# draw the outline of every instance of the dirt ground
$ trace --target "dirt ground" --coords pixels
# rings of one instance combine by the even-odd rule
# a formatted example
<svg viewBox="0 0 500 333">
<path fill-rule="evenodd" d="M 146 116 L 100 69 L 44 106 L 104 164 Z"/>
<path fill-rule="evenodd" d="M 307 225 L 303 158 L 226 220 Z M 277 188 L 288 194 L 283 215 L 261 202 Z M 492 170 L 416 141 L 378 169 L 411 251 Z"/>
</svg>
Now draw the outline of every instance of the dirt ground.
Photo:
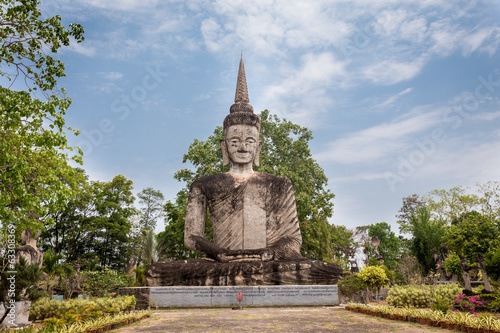
<svg viewBox="0 0 500 333">
<path fill-rule="evenodd" d="M 372 332 L 397 332 L 414 333 L 443 331 L 439 328 L 433 328 L 413 323 L 395 321 L 348 311 L 340 307 L 302 307 L 298 308 L 245 308 L 241 310 L 233 310 L 229 308 L 205 309 L 187 309 L 156 311 L 151 317 L 136 323 L 113 331 L 117 333 L 153 332 L 157 333 L 162 332 L 269 332 L 353 332 L 357 333 Z"/>
</svg>

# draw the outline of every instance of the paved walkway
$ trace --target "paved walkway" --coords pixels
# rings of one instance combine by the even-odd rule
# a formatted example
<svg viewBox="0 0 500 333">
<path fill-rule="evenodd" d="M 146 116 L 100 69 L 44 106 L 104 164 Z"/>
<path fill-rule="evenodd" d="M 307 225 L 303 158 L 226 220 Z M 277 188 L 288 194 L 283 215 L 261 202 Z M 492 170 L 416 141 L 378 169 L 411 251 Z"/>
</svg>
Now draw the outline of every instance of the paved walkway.
<svg viewBox="0 0 500 333">
<path fill-rule="evenodd" d="M 219 309 L 189 309 L 158 311 L 149 318 L 129 326 L 112 331 L 118 333 L 146 332 L 228 332 L 232 333 L 249 332 L 312 332 L 316 333 L 327 332 L 353 332 L 358 333 L 371 332 L 375 333 L 384 332 L 403 332 L 407 333 L 436 332 L 445 332 L 439 328 L 433 328 L 412 323 L 394 321 L 348 311 L 340 307 L 303 307 L 299 308 L 246 308 L 242 310 L 233 310 L 229 308 Z"/>
</svg>

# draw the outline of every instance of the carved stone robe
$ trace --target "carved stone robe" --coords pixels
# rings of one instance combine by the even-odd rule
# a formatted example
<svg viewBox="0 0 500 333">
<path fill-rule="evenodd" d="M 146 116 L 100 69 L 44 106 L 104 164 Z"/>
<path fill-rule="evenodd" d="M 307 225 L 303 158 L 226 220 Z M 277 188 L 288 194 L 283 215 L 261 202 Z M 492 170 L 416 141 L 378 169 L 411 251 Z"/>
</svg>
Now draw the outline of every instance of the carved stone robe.
<svg viewBox="0 0 500 333">
<path fill-rule="evenodd" d="M 192 235 L 204 236 L 206 211 L 208 206 L 213 228 L 214 242 L 217 246 L 230 250 L 239 250 L 267 248 L 273 248 L 275 255 L 275 260 L 292 259 L 300 258 L 300 249 L 302 242 L 297 215 L 293 188 L 290 179 L 269 174 L 256 172 L 251 175 L 240 179 L 227 173 L 199 178 L 192 184 L 189 195 L 186 217 L 185 232 L 186 246 L 191 247 L 188 238 Z"/>
</svg>

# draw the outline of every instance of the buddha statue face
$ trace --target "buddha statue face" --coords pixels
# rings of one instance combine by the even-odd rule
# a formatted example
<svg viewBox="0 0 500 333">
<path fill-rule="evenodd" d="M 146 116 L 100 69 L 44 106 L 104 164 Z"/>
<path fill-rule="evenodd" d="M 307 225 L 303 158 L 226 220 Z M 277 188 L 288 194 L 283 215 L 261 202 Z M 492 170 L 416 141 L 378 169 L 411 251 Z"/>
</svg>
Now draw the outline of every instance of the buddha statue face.
<svg viewBox="0 0 500 333">
<path fill-rule="evenodd" d="M 223 142 L 221 142 L 224 158 L 224 163 L 231 161 L 232 164 L 241 164 L 246 165 L 254 163 L 258 166 L 259 160 L 259 154 L 262 144 L 258 139 L 259 137 L 259 131 L 255 126 L 239 124 L 230 126 L 225 133 L 225 138 Z"/>
</svg>

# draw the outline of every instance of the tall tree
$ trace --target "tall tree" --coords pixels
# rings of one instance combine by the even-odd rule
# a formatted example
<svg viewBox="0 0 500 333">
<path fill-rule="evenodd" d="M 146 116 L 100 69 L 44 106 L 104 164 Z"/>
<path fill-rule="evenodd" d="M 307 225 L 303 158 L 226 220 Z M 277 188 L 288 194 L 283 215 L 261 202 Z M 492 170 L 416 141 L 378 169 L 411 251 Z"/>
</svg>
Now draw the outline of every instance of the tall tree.
<svg viewBox="0 0 500 333">
<path fill-rule="evenodd" d="M 474 211 L 464 214 L 459 218 L 453 221 L 449 228 L 448 226 L 444 240 L 448 245 L 450 250 L 454 251 L 455 253 L 464 255 L 469 259 L 475 261 L 478 254 L 485 254 L 500 246 L 500 231 L 493 221 L 487 216 Z"/>
<path fill-rule="evenodd" d="M 412 235 L 411 244 L 411 252 L 422 266 L 425 275 L 427 275 L 430 271 L 435 269 L 435 263 L 431 253 L 432 249 L 438 249 L 440 248 L 445 231 L 445 223 L 442 219 L 433 220 L 429 209 L 425 206 L 417 208 L 417 212 L 410 214 L 410 231 Z"/>
<path fill-rule="evenodd" d="M 16 225 L 18 233 L 27 227 L 37 230 L 52 222 L 48 213 L 57 211 L 64 207 L 68 199 L 76 194 L 61 178 L 69 179 L 74 171 L 67 163 L 72 148 L 68 146 L 65 130 L 74 131 L 65 127 L 64 115 L 72 100 L 64 96 L 64 90 L 55 92 L 58 77 L 65 76 L 63 63 L 51 56 L 63 46 L 68 46 L 72 36 L 77 42 L 83 41 L 83 28 L 77 24 L 70 24 L 68 28 L 63 26 L 59 15 L 41 20 L 40 1 L 34 0 L 17 1 L 13 0 L 0 0 L 0 75 L 12 82 L 9 87 L 0 87 L 0 219 L 3 223 L 10 222 Z M 12 87 L 21 87 L 21 83 L 26 83 L 26 91 L 15 91 Z M 81 163 L 81 155 L 73 155 L 73 159 Z M 37 99 L 36 92 L 45 100 Z"/>
<path fill-rule="evenodd" d="M 329 224 L 330 232 L 330 239 L 329 243 L 334 262 L 338 264 L 346 270 L 349 266 L 349 259 L 355 257 L 358 245 L 354 238 L 354 231 L 349 229 L 342 225 L 337 225 Z"/>
<path fill-rule="evenodd" d="M 408 233 L 410 230 L 410 219 L 411 214 L 415 214 L 418 208 L 422 207 L 425 203 L 416 193 L 411 195 L 403 198 L 403 205 L 399 210 L 396 216 L 397 222 L 399 225 L 399 229 L 400 233 Z"/>
<path fill-rule="evenodd" d="M 128 261 L 130 249 L 128 246 L 128 236 L 131 226 L 130 218 L 136 213 L 133 203 L 135 199 L 132 192 L 133 186 L 133 182 L 122 175 L 116 175 L 111 182 L 95 182 L 93 185 L 97 194 L 96 207 L 97 215 L 91 218 L 89 231 L 93 236 L 89 251 L 99 257 L 100 266 L 108 266 L 114 269 L 123 270 Z"/>
<path fill-rule="evenodd" d="M 138 193 L 139 203 L 142 207 L 140 208 L 141 212 L 141 216 L 140 227 L 143 229 L 155 230 L 157 224 L 157 220 L 162 218 L 163 212 L 164 197 L 161 192 L 150 187 L 147 187 Z"/>
<path fill-rule="evenodd" d="M 479 196 L 476 194 L 467 193 L 468 188 L 461 186 L 457 186 L 447 190 L 434 190 L 424 197 L 429 209 L 440 218 L 450 222 L 459 218 L 464 214 L 471 212 L 475 210 L 480 210 L 481 201 Z"/>
<path fill-rule="evenodd" d="M 271 114 L 266 110 L 260 113 L 261 125 L 261 139 L 263 146 L 260 156 L 261 166 L 255 170 L 287 177 L 291 180 L 294 188 L 300 227 L 303 239 L 302 254 L 306 257 L 321 260 L 331 258 L 332 254 L 330 247 L 330 230 L 327 220 L 332 216 L 334 195 L 326 188 L 328 180 L 323 170 L 312 157 L 309 147 L 309 141 L 313 138 L 311 130 L 275 116 Z M 178 194 L 175 202 L 168 201 L 165 206 L 166 222 L 166 229 L 157 237 L 164 254 L 168 253 L 175 254 L 177 258 L 190 257 L 196 255 L 183 246 L 183 231 L 188 189 L 192 182 L 199 177 L 217 174 L 228 170 L 222 163 L 222 154 L 219 143 L 223 138 L 222 126 L 218 126 L 206 142 L 195 139 L 184 156 L 183 162 L 189 162 L 194 166 L 195 170 L 183 169 L 175 174 L 174 178 L 187 184 Z M 210 222 L 208 217 L 206 233 L 210 235 Z"/>
</svg>

